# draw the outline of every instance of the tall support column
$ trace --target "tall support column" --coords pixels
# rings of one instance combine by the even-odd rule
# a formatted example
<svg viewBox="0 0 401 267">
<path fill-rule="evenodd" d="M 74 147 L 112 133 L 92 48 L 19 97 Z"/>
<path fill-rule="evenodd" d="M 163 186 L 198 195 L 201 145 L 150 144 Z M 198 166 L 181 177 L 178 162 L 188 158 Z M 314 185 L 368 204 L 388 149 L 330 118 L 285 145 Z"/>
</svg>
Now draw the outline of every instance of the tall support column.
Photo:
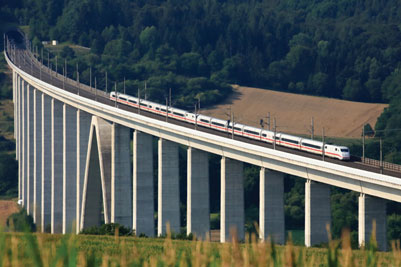
<svg viewBox="0 0 401 267">
<path fill-rule="evenodd" d="M 259 215 L 260 239 L 265 240 L 270 236 L 276 244 L 285 244 L 285 224 L 284 201 L 284 174 L 282 173 L 261 168 L 260 171 L 260 198 Z"/>
<path fill-rule="evenodd" d="M 132 184 L 130 164 L 130 129 L 126 127 L 113 123 L 112 128 L 112 158 L 111 169 L 112 167 L 111 182 L 111 223 L 118 223 L 127 227 L 131 227 L 132 223 Z"/>
<path fill-rule="evenodd" d="M 63 105 L 59 100 L 52 99 L 52 103 L 51 120 L 52 125 L 51 139 L 52 159 L 51 192 L 51 233 L 61 233 L 63 229 L 62 219 L 63 209 Z"/>
<path fill-rule="evenodd" d="M 19 191 L 19 195 L 18 199 L 22 201 L 24 197 L 23 186 L 23 133 L 23 108 L 22 110 L 23 104 L 23 96 L 24 90 L 20 86 L 18 77 L 16 74 L 16 80 L 17 86 L 16 84 L 18 95 L 17 109 L 18 127 L 18 134 L 16 142 L 18 143 L 18 173 L 19 187 L 18 185 Z"/>
<path fill-rule="evenodd" d="M 171 231 L 178 233 L 180 232 L 180 221 L 179 198 L 179 167 L 178 148 L 178 144 L 165 140 L 159 138 L 158 145 L 158 235 L 162 235 L 166 233 L 166 224 L 169 223 Z"/>
<path fill-rule="evenodd" d="M 209 184 L 209 172 L 208 153 L 189 147 L 188 146 L 187 155 L 187 234 L 192 233 L 199 237 L 206 239 L 209 234 L 210 230 Z"/>
<path fill-rule="evenodd" d="M 33 213 L 33 217 L 34 223 L 38 224 L 38 229 L 41 229 L 40 222 L 41 224 L 41 214 L 40 216 L 41 209 L 42 181 L 42 146 L 42 102 L 42 93 L 36 89 L 34 89 L 34 138 L 33 136 L 34 144 L 34 178 L 33 176 L 34 184 L 34 191 L 33 204 L 34 208 Z"/>
<path fill-rule="evenodd" d="M 375 236 L 379 250 L 383 251 L 387 250 L 386 225 L 386 200 L 366 195 L 361 193 L 359 197 L 358 229 L 359 243 L 360 246 L 364 246 L 370 241 L 373 231 L 373 222 L 376 222 Z"/>
<path fill-rule="evenodd" d="M 308 179 L 305 184 L 305 246 L 309 247 L 318 244 L 325 242 L 328 242 L 328 235 L 326 225 L 331 223 L 331 216 L 330 193 L 330 186 L 325 184 L 314 182 Z"/>
<path fill-rule="evenodd" d="M 70 106 L 64 103 L 63 108 L 63 217 L 62 215 L 63 223 L 62 233 L 71 233 L 76 224 L 76 182 L 77 168 L 76 170 L 77 162 L 77 138 L 76 140 L 77 133 L 76 129 L 77 125 L 76 116 L 77 112 L 76 108 Z"/>
<path fill-rule="evenodd" d="M 244 226 L 245 222 L 244 201 L 244 192 L 243 169 L 243 163 L 235 160 L 222 157 L 221 162 L 221 203 L 220 214 L 221 212 L 220 221 L 220 242 L 226 242 L 230 241 L 235 237 L 231 235 L 235 229 L 237 237 L 240 241 L 244 239 Z"/>
<path fill-rule="evenodd" d="M 21 118 L 22 116 L 21 125 L 21 137 L 22 135 L 21 141 L 22 139 L 21 146 L 21 167 L 20 169 L 21 181 L 22 205 L 25 209 L 27 206 L 27 190 L 26 188 L 27 184 L 26 182 L 27 172 L 27 125 L 26 120 L 27 122 L 26 109 L 27 111 L 26 101 L 27 91 L 25 87 L 24 81 L 23 81 L 19 78 L 18 77 L 18 81 L 21 92 L 22 97 Z"/>
<path fill-rule="evenodd" d="M 81 110 L 77 110 L 77 156 L 76 154 L 77 160 L 77 176 L 76 184 L 77 192 L 76 197 L 77 195 L 76 202 L 76 232 L 79 233 L 80 227 L 80 221 L 82 201 L 82 196 L 85 174 L 85 169 L 87 152 L 89 139 L 89 135 L 91 120 L 91 115 L 88 113 Z"/>
<path fill-rule="evenodd" d="M 29 215 L 33 215 L 34 205 L 34 89 L 28 84 L 26 85 L 27 93 L 27 188 L 26 186 L 27 192 L 27 212 Z"/>
<path fill-rule="evenodd" d="M 41 170 L 42 168 L 41 177 L 41 219 L 41 232 L 49 231 L 48 227 L 51 222 L 51 212 L 52 206 L 51 207 L 52 178 L 52 100 L 49 96 L 42 93 L 41 97 L 42 97 L 41 105 L 42 107 L 41 113 L 42 119 L 41 118 L 42 124 L 41 139 L 42 151 Z"/>
<path fill-rule="evenodd" d="M 135 130 L 133 134 L 133 228 L 135 231 L 136 235 L 144 234 L 149 237 L 153 237 L 155 233 L 154 216 L 154 194 L 153 171 L 153 151 L 152 136 Z"/>
</svg>

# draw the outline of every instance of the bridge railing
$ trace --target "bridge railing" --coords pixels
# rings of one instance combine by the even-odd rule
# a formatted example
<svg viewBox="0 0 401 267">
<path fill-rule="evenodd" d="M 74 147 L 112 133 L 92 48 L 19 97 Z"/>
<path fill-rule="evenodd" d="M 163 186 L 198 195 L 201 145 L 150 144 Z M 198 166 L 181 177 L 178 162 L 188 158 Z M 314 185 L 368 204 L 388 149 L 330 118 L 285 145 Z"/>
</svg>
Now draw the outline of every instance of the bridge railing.
<svg viewBox="0 0 401 267">
<path fill-rule="evenodd" d="M 390 170 L 398 172 L 401 172 L 401 165 L 384 161 L 368 158 L 365 157 L 365 158 L 357 156 L 352 156 L 352 160 L 355 161 L 368 165 L 379 168 L 384 168 L 382 169 Z"/>
</svg>

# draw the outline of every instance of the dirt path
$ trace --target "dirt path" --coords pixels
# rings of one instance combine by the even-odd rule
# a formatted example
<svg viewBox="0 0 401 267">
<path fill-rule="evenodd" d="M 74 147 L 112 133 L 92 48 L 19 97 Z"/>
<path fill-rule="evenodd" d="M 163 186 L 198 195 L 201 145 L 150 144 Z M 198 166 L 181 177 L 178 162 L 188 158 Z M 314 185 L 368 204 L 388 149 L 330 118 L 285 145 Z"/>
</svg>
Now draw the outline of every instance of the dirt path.
<svg viewBox="0 0 401 267">
<path fill-rule="evenodd" d="M 252 126 L 259 127 L 260 118 L 264 118 L 265 123 L 268 112 L 270 112 L 271 120 L 271 124 L 273 127 L 273 118 L 276 117 L 277 131 L 295 134 L 310 134 L 311 118 L 314 118 L 315 135 L 321 135 L 324 126 L 326 136 L 356 138 L 361 137 L 362 127 L 363 123 L 368 123 L 373 127 L 387 104 L 377 104 L 354 102 L 335 99 L 302 95 L 274 91 L 249 87 L 235 86 L 234 92 L 224 103 L 205 109 L 201 110 L 201 113 L 207 115 L 223 119 L 229 119 L 230 109 L 234 112 L 235 121 Z"/>
<path fill-rule="evenodd" d="M 16 202 L 15 201 L 7 200 L 0 200 L 0 227 L 5 227 L 7 218 L 13 213 L 18 212 L 19 210 L 19 208 Z"/>
</svg>

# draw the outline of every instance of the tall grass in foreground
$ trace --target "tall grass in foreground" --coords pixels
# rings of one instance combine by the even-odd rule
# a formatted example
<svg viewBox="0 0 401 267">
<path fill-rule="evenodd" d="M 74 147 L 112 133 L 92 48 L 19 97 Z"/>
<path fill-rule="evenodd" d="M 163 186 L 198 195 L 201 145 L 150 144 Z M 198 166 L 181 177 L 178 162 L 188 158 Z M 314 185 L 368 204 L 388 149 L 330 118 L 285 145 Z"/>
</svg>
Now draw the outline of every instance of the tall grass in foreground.
<svg viewBox="0 0 401 267">
<path fill-rule="evenodd" d="M 278 246 L 271 242 L 259 242 L 254 234 L 247 239 L 245 243 L 239 243 L 234 240 L 232 243 L 221 244 L 204 241 L 184 241 L 172 240 L 170 234 L 164 239 L 156 239 L 114 236 L 57 235 L 22 233 L 0 233 L 0 266 L 99 266 L 331 266 L 401 266 L 401 252 L 399 243 L 393 242 L 392 251 L 385 253 L 376 251 L 375 241 L 371 243 L 368 248 L 360 250 L 351 250 L 350 237 L 349 232 L 344 232 L 341 240 L 330 241 L 327 248 L 306 248 L 293 246 L 291 241 L 284 246 Z"/>
</svg>

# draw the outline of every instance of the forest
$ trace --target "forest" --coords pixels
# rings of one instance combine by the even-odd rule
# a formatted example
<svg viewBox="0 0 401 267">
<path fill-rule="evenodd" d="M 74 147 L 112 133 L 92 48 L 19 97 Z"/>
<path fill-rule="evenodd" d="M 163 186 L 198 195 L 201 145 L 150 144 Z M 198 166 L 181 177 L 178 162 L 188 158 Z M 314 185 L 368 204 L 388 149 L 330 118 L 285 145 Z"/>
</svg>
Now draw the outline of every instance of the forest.
<svg viewBox="0 0 401 267">
<path fill-rule="evenodd" d="M 222 101 L 231 91 L 230 83 L 302 94 L 314 95 L 355 101 L 389 103 L 389 108 L 382 114 L 374 128 L 374 136 L 383 138 L 384 159 L 401 164 L 401 6 L 397 0 L 380 1 L 372 0 L 137 0 L 0 0 L 0 21 L 29 26 L 29 37 L 40 52 L 43 40 L 55 40 L 90 48 L 90 53 L 78 53 L 66 46 L 58 55 L 60 61 L 66 59 L 71 77 L 75 78 L 74 69 L 79 66 L 80 80 L 89 84 L 90 73 L 97 78 L 98 87 L 105 87 L 105 72 L 108 72 L 109 86 L 116 83 L 121 91 L 124 79 L 127 93 L 135 95 L 146 86 L 148 98 L 163 104 L 171 87 L 173 105 L 191 110 L 199 100 L 204 107 Z M 333 206 L 333 229 L 335 236 L 340 236 L 342 226 L 349 226 L 354 232 L 357 228 L 357 218 L 355 214 L 357 194 L 335 189 L 332 194 Z M 286 219 L 291 228 L 303 228 L 303 184 L 290 177 L 286 187 Z M 246 179 L 247 208 L 251 213 L 257 202 L 258 184 L 253 178 Z M 392 237 L 401 237 L 400 215 L 391 215 L 388 222 L 393 224 Z M 253 177 L 255 170 L 251 166 L 245 170 L 247 177 Z M 389 205 L 388 215 L 397 211 L 399 207 Z M 54 62 L 54 53 L 50 58 Z"/>
</svg>

